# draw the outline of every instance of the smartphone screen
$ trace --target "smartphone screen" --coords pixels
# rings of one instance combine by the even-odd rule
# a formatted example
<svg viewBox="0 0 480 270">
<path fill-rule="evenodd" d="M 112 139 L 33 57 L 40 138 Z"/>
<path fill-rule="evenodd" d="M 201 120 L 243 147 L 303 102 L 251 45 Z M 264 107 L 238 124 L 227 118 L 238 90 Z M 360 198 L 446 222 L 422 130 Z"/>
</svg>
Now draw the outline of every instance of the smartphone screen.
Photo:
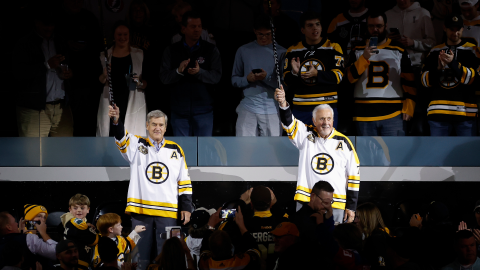
<svg viewBox="0 0 480 270">
<path fill-rule="evenodd" d="M 254 69 L 253 68 L 252 73 L 257 74 L 262 72 L 262 70 L 260 69 Z"/>
<path fill-rule="evenodd" d="M 176 237 L 181 238 L 181 230 L 177 228 L 172 228 L 170 232 L 170 237 Z"/>
<path fill-rule="evenodd" d="M 369 47 L 373 47 L 371 46 L 377 47 L 378 41 L 378 37 L 371 37 L 369 43 Z"/>
<path fill-rule="evenodd" d="M 236 209 L 222 209 L 221 212 L 222 214 L 222 218 L 231 218 L 235 217 L 236 213 Z"/>
</svg>

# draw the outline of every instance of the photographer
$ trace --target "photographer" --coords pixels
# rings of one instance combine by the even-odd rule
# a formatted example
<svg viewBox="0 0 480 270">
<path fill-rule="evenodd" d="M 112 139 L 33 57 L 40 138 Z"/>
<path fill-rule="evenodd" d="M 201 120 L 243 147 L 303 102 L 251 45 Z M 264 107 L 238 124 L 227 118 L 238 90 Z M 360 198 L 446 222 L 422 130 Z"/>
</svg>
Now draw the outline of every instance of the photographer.
<svg viewBox="0 0 480 270">
<path fill-rule="evenodd" d="M 24 207 L 24 219 L 22 218 L 20 219 L 19 226 L 20 232 L 31 234 L 37 234 L 36 225 L 40 224 L 41 222 L 45 223 L 48 216 L 48 214 L 47 210 L 44 206 L 38 205 L 34 205 L 26 204 Z"/>
<path fill-rule="evenodd" d="M 40 234 L 41 238 L 38 235 L 29 233 L 25 234 L 19 232 L 19 225 L 13 216 L 7 212 L 0 212 L 0 254 L 7 243 L 11 241 L 20 243 L 23 247 L 24 253 L 24 260 L 22 265 L 22 269 L 29 269 L 27 268 L 36 269 L 36 261 L 45 258 L 51 260 L 56 260 L 56 254 L 55 249 L 57 242 L 51 239 L 46 232 L 46 225 L 45 221 L 39 221 L 42 223 L 36 225 L 36 231 Z M 0 265 L 3 265 L 4 261 L 0 261 Z M 23 222 L 22 218 L 20 222 Z"/>
</svg>

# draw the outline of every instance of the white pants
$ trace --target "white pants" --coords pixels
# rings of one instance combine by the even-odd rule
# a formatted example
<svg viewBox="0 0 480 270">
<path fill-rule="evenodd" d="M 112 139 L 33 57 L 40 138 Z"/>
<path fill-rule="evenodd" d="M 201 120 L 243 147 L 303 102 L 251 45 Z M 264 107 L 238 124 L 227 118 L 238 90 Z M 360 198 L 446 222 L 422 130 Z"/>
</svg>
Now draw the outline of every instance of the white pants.
<svg viewBox="0 0 480 270">
<path fill-rule="evenodd" d="M 280 120 L 278 114 L 254 114 L 247 110 L 244 106 L 240 104 L 237 107 L 236 111 L 238 115 L 236 126 L 236 136 L 281 136 L 281 129 Z"/>
</svg>

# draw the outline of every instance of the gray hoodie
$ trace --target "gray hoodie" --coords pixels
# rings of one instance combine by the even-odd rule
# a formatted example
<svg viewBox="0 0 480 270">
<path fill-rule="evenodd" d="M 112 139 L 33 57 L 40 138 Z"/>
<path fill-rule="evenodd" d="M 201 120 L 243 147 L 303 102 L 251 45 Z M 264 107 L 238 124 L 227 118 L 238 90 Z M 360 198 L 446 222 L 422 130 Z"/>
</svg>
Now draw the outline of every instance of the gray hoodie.
<svg viewBox="0 0 480 270">
<path fill-rule="evenodd" d="M 431 20 L 430 13 L 426 9 L 422 8 L 418 2 L 414 2 L 411 6 L 404 10 L 401 10 L 398 5 L 386 12 L 387 20 L 387 31 L 391 28 L 398 28 L 401 34 L 414 40 L 414 45 L 407 48 L 411 61 L 413 66 L 420 67 L 425 54 L 429 52 L 432 47 L 436 45 L 435 32 Z"/>
</svg>

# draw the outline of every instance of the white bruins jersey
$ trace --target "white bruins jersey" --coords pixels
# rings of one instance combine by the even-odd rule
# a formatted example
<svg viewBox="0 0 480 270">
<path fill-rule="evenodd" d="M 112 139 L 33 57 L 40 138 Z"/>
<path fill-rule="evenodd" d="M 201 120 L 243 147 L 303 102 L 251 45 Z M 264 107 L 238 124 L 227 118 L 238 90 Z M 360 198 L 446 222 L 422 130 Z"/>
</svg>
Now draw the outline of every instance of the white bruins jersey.
<svg viewBox="0 0 480 270">
<path fill-rule="evenodd" d="M 347 69 L 348 78 L 351 83 L 355 83 L 354 93 L 355 101 L 355 106 L 354 121 L 376 121 L 388 119 L 395 117 L 404 112 L 413 117 L 416 97 L 416 88 L 412 65 L 407 51 L 401 47 L 402 45 L 391 40 L 387 39 L 385 43 L 377 47 L 379 53 L 371 56 L 369 60 L 365 59 L 363 55 L 366 46 L 357 46 L 350 57 L 351 64 Z"/>
<path fill-rule="evenodd" d="M 181 147 L 177 144 L 166 139 L 158 152 L 149 138 L 145 138 L 138 136 L 129 134 L 124 128 L 122 123 L 119 123 L 115 132 L 115 140 L 118 148 L 123 156 L 130 164 L 130 181 L 128 193 L 126 213 L 127 212 L 156 216 L 167 217 L 176 219 L 179 201 L 180 201 L 182 211 L 192 211 L 192 188 L 184 153 Z M 119 140 L 120 132 L 124 135 Z"/>
<path fill-rule="evenodd" d="M 358 157 L 351 141 L 344 135 L 334 129 L 329 137 L 326 139 L 321 138 L 313 126 L 307 126 L 292 115 L 290 108 L 285 109 L 280 109 L 280 114 L 283 128 L 287 133 L 290 140 L 300 150 L 296 191 L 294 199 L 303 202 L 309 202 L 311 191 L 316 182 L 321 180 L 329 182 L 334 187 L 333 201 L 332 208 L 356 210 L 358 195 L 360 184 L 360 165 Z"/>
</svg>

